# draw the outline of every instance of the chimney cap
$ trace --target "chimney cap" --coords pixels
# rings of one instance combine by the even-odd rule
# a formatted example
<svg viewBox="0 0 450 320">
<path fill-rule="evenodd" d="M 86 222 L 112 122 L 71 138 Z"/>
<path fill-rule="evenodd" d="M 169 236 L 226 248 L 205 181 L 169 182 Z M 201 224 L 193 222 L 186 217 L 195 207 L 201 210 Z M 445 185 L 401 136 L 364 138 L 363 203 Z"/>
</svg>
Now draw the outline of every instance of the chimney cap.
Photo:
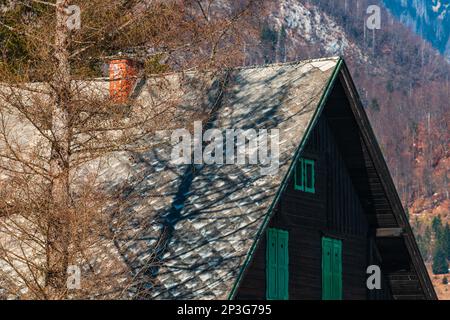
<svg viewBox="0 0 450 320">
<path fill-rule="evenodd" d="M 106 56 L 103 57 L 103 59 L 107 61 L 116 60 L 138 60 L 137 57 L 127 54 L 118 53 L 118 54 Z"/>
<path fill-rule="evenodd" d="M 140 51 L 138 48 L 132 48 L 121 51 L 113 52 L 108 55 L 102 56 L 101 58 L 106 61 L 117 60 L 128 60 L 142 63 L 148 58 L 149 54 L 145 51 L 141 49 Z"/>
<path fill-rule="evenodd" d="M 119 51 L 100 57 L 105 61 L 109 62 L 113 60 L 128 60 L 136 62 L 143 63 L 150 57 L 167 53 L 163 51 L 157 51 L 151 48 L 147 47 L 137 47 L 135 48 L 131 48 L 124 51 Z"/>
</svg>

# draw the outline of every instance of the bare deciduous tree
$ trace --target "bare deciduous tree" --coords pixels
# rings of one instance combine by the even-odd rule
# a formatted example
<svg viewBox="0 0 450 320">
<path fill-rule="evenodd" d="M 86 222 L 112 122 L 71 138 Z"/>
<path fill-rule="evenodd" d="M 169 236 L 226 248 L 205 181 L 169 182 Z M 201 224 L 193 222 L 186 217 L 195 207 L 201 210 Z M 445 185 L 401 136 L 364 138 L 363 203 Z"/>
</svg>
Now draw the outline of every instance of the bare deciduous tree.
<svg viewBox="0 0 450 320">
<path fill-rule="evenodd" d="M 44 1 L 29 0 L 25 1 L 3 1 L 0 21 L 0 40 L 3 44 L 0 69 L 0 296 L 36 299 L 54 299 L 96 297 L 123 298 L 131 286 L 144 288 L 138 274 L 131 274 L 112 245 L 115 235 L 110 227 L 111 217 L 106 208 L 117 196 L 110 191 L 99 188 L 99 165 L 110 153 L 124 151 L 141 151 L 151 147 L 145 142 L 156 130 L 178 127 L 184 119 L 175 116 L 178 100 L 176 95 L 167 94 L 162 98 L 144 102 L 132 96 L 120 106 L 108 96 L 104 81 L 93 78 L 99 75 L 99 65 L 108 57 L 119 53 L 131 55 L 142 62 L 147 73 L 194 70 L 210 72 L 242 62 L 242 44 L 250 40 L 255 33 L 252 13 L 261 10 L 261 1 L 199 1 L 103 0 L 75 1 L 66 0 Z M 71 265 L 83 265 L 83 288 L 73 293 L 67 289 L 68 269 Z M 79 6 L 81 14 L 81 29 L 68 28 L 68 19 L 78 19 L 67 9 L 72 5 Z M 155 80 L 154 85 L 160 90 L 170 90 L 164 80 Z M 147 267 L 158 262 L 150 256 Z M 146 76 L 140 72 L 137 77 Z"/>
</svg>

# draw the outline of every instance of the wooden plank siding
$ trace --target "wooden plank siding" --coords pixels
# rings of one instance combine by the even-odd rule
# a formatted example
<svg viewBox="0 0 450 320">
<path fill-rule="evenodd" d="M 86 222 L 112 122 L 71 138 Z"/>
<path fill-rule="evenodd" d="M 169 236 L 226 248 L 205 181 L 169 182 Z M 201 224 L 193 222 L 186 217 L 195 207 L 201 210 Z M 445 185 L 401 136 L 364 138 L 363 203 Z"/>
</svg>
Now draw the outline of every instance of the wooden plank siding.
<svg viewBox="0 0 450 320">
<path fill-rule="evenodd" d="M 316 181 L 314 194 L 294 190 L 291 176 L 271 216 L 269 226 L 289 231 L 290 268 L 289 299 L 322 299 L 321 252 L 321 238 L 324 236 L 343 240 L 343 299 L 437 299 L 410 227 L 381 152 L 350 77 L 345 64 L 316 123 L 307 140 L 301 156 L 315 160 Z M 238 299 L 265 299 L 265 238 L 258 242 L 254 257 L 245 271 L 235 296 Z M 366 267 L 373 264 L 380 265 L 382 273 L 382 290 L 368 290 L 366 286 Z M 377 236 L 377 230 L 402 229 L 401 235 L 395 237 Z"/>
<path fill-rule="evenodd" d="M 343 243 L 343 299 L 385 298 L 389 296 L 389 289 L 383 278 L 385 290 L 376 294 L 369 294 L 366 285 L 366 269 L 370 261 L 376 260 L 371 256 L 373 251 L 369 249 L 369 240 L 371 236 L 368 219 L 364 209 L 347 168 L 348 163 L 344 159 L 340 145 L 336 141 L 327 115 L 323 114 L 319 119 L 306 144 L 301 157 L 315 159 L 316 190 L 315 194 L 294 190 L 293 176 L 289 179 L 287 187 L 277 205 L 269 226 L 289 231 L 289 245 L 290 267 L 289 299 L 322 299 L 321 238 L 325 236 L 340 239 Z M 264 236 L 257 249 L 255 255 L 246 272 L 238 291 L 236 299 L 265 299 L 265 260 L 266 240 Z M 352 160 L 363 169 L 366 169 L 362 149 L 356 152 L 361 158 Z M 349 129 L 347 134 L 353 136 L 347 140 L 352 143 L 355 137 L 360 143 L 357 131 Z M 350 153 L 351 146 L 341 148 Z M 329 103 L 333 104 L 336 100 L 331 99 Z M 372 203 L 371 199 L 365 203 Z"/>
</svg>

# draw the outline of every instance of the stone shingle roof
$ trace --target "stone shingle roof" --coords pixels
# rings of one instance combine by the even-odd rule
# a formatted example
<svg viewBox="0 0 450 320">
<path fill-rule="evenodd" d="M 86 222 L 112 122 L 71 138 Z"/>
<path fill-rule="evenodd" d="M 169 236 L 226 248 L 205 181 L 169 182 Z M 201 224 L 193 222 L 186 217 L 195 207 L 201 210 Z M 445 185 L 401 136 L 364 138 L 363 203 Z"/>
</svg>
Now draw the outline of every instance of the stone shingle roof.
<svg viewBox="0 0 450 320">
<path fill-rule="evenodd" d="M 125 210 L 130 218 L 126 224 L 116 229 L 116 245 L 128 265 L 148 277 L 148 299 L 225 299 L 229 297 L 237 281 L 260 231 L 292 162 L 293 157 L 304 138 L 339 59 L 331 58 L 294 63 L 235 69 L 228 73 L 224 82 L 213 79 L 201 88 L 206 91 L 201 99 L 186 88 L 188 82 L 172 77 L 171 81 L 180 82 L 179 89 L 185 93 L 181 98 L 180 108 L 194 112 L 199 110 L 212 112 L 207 126 L 220 129 L 280 129 L 280 162 L 278 172 L 274 175 L 262 175 L 259 165 L 173 165 L 170 161 L 171 145 L 163 144 L 146 153 L 134 154 L 117 154 L 102 171 L 103 181 L 118 189 L 126 180 L 127 186 L 121 195 L 120 210 Z M 170 133 L 165 131 L 158 139 L 168 140 Z M 195 79 L 195 74 L 190 74 L 191 80 Z"/>
</svg>

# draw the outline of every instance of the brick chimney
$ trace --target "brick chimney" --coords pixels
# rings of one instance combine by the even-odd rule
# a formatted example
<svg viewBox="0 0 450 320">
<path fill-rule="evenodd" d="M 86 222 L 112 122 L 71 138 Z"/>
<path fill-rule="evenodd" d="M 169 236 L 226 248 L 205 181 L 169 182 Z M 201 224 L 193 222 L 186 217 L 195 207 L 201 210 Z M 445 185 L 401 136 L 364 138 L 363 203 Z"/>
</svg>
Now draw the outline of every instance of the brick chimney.
<svg viewBox="0 0 450 320">
<path fill-rule="evenodd" d="M 109 92 L 111 100 L 116 103 L 126 103 L 132 92 L 134 88 L 136 82 L 137 74 L 137 68 L 136 64 L 132 59 L 126 58 L 112 58 L 109 63 Z"/>
</svg>

